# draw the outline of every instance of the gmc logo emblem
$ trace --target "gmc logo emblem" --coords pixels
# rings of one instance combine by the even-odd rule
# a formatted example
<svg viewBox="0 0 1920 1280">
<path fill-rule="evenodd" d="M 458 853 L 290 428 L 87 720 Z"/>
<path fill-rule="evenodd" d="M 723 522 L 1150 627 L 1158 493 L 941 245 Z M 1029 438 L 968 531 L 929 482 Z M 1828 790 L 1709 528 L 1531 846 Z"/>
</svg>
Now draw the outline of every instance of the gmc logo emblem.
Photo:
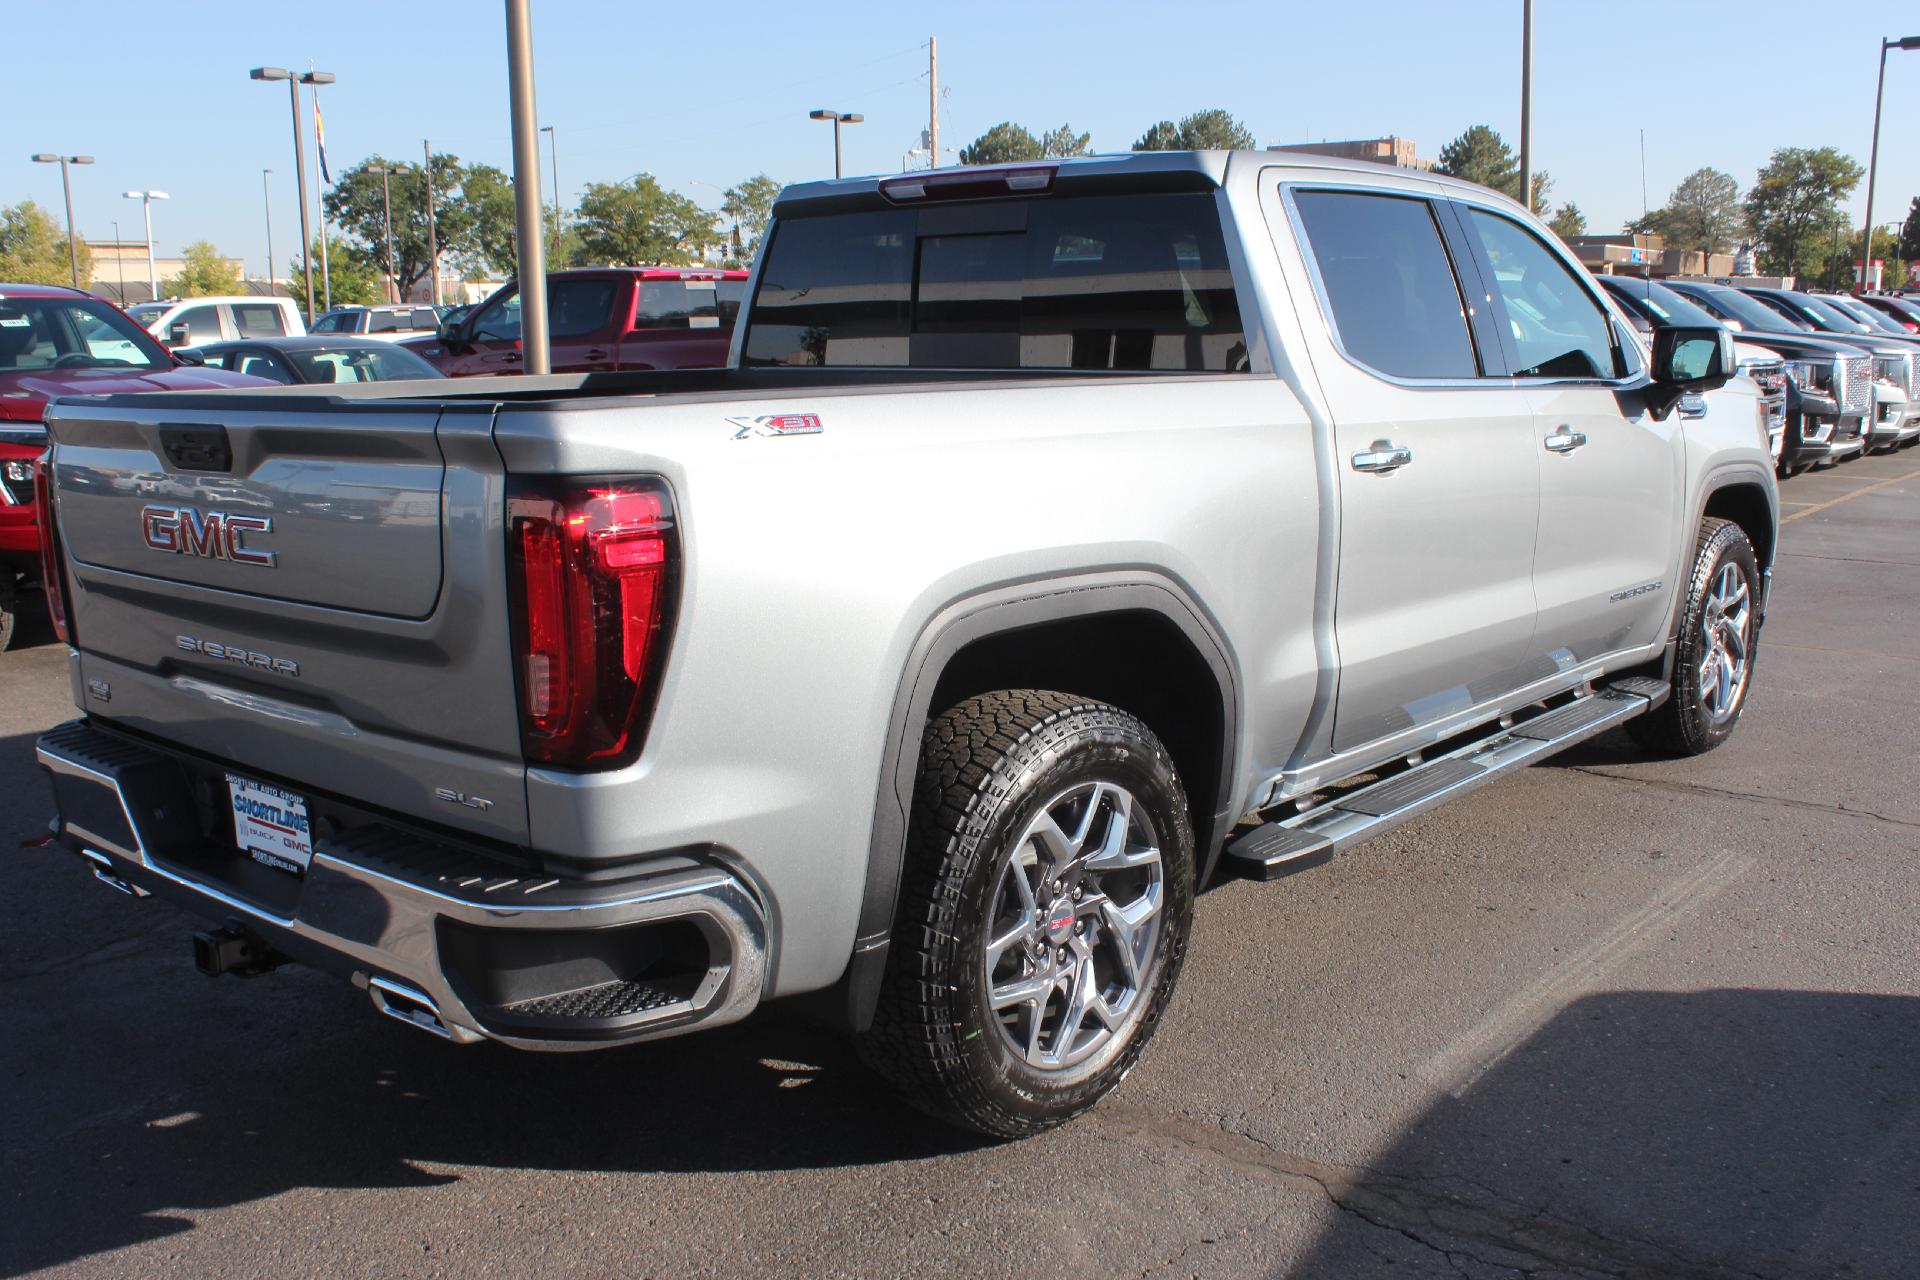
<svg viewBox="0 0 1920 1280">
<path fill-rule="evenodd" d="M 141 536 L 148 549 L 266 567 L 276 566 L 277 553 L 249 548 L 243 545 L 242 538 L 249 533 L 269 533 L 273 528 L 271 518 L 231 515 L 219 512 L 202 513 L 191 507 L 147 505 L 140 511 Z"/>
</svg>

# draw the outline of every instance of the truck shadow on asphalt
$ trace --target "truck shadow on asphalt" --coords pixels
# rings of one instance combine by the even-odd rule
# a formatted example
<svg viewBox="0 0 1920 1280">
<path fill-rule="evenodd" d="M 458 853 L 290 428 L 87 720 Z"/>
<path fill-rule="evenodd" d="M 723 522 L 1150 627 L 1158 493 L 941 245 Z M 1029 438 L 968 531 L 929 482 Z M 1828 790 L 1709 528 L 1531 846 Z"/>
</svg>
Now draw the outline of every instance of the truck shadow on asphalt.
<svg viewBox="0 0 1920 1280">
<path fill-rule="evenodd" d="M 1420 1273 L 1698 1277 L 1914 1275 L 1912 1222 L 1920 1171 L 1920 1103 L 1913 1066 L 1920 1052 L 1920 998 L 1769 990 L 1710 990 L 1690 993 L 1624 992 L 1579 998 L 1456 1096 L 1444 1096 L 1365 1172 L 1328 1187 L 1341 1212 L 1294 1273 L 1300 1277 Z"/>
</svg>

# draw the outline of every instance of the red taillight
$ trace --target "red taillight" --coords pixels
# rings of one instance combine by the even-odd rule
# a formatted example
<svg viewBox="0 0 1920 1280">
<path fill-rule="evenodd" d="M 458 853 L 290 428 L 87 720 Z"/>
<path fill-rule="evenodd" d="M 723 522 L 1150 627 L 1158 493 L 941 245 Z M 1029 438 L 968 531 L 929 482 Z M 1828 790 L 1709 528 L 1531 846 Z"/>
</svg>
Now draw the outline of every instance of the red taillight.
<svg viewBox="0 0 1920 1280">
<path fill-rule="evenodd" d="M 64 643 L 71 645 L 73 641 L 67 606 L 64 566 L 59 547 L 59 538 L 54 509 L 49 450 L 38 457 L 34 470 L 34 491 L 40 535 L 40 549 L 43 589 L 49 612 L 57 637 Z"/>
<path fill-rule="evenodd" d="M 632 759 L 644 739 L 671 622 L 678 555 L 670 493 L 655 479 L 594 481 L 568 480 L 520 483 L 508 500 L 509 569 L 514 591 L 514 638 L 525 754 L 530 761 L 570 769 L 608 768 Z"/>
</svg>

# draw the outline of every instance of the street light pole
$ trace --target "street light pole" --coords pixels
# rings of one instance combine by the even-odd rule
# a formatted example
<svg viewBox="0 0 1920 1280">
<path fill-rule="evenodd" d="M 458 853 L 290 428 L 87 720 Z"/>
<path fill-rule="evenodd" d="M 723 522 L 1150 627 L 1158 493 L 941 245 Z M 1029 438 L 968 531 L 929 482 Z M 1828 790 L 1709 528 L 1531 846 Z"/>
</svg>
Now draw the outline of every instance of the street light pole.
<svg viewBox="0 0 1920 1280">
<path fill-rule="evenodd" d="M 845 113 L 833 110 L 817 109 L 809 112 L 809 119 L 829 121 L 833 124 L 834 136 L 835 175 L 836 179 L 842 178 L 842 155 L 841 128 L 843 124 L 856 124 L 864 121 L 864 115 L 857 113 Z"/>
<path fill-rule="evenodd" d="M 122 194 L 124 198 L 142 200 L 145 225 L 147 259 L 149 272 L 150 300 L 158 300 L 157 276 L 155 263 L 151 217 L 151 204 L 154 199 L 163 200 L 169 198 L 166 192 L 150 191 L 127 191 Z"/>
<path fill-rule="evenodd" d="M 296 164 L 296 182 L 299 207 L 301 238 L 303 249 L 302 258 L 305 278 L 306 314 L 309 320 L 315 315 L 312 264 L 312 244 L 308 216 L 303 136 L 298 87 L 301 78 L 287 69 L 275 67 L 261 67 L 250 70 L 250 78 L 259 81 L 287 81 L 289 89 Z"/>
<path fill-rule="evenodd" d="M 1865 293 L 1871 270 L 1873 229 L 1872 213 L 1877 175 L 1877 156 L 1884 91 L 1884 78 L 1887 54 L 1892 49 L 1911 50 L 1920 49 L 1920 35 L 1894 40 L 1883 39 L 1881 43 L 1875 113 L 1870 158 L 1862 263 L 1857 291 Z"/>
<path fill-rule="evenodd" d="M 124 308 L 126 303 L 124 276 L 124 267 L 123 244 L 117 220 L 112 223 L 114 231 L 116 272 L 118 282 L 116 304 Z"/>
<path fill-rule="evenodd" d="M 539 186 L 539 150 L 529 0 L 506 0 L 505 8 L 516 219 L 517 272 L 521 310 L 521 342 L 527 373 L 544 374 L 551 372 L 544 246 L 542 232 L 544 208 Z"/>
<path fill-rule="evenodd" d="M 440 274 L 438 268 L 437 233 L 431 172 L 431 156 L 430 141 L 423 140 L 424 165 L 423 169 L 428 235 L 428 250 L 431 281 L 431 301 L 437 309 L 442 302 Z"/>
<path fill-rule="evenodd" d="M 403 301 L 399 296 L 393 246 L 391 219 L 390 179 L 393 169 L 383 161 L 381 169 L 383 181 L 383 198 L 384 232 L 387 264 L 388 288 L 392 301 L 396 303 Z"/>
<path fill-rule="evenodd" d="M 562 216 L 560 189 L 558 181 L 557 162 L 557 136 L 554 126 L 541 126 L 540 132 L 548 135 L 552 179 L 553 211 L 552 241 L 551 248 L 553 253 L 558 254 Z"/>
<path fill-rule="evenodd" d="M 71 282 L 74 288 L 80 288 L 78 268 L 77 243 L 75 238 L 69 170 L 69 164 L 89 165 L 95 163 L 92 156 L 75 156 L 38 153 L 32 156 L 33 161 L 43 163 L 59 163 L 61 171 L 68 234 Z"/>
<path fill-rule="evenodd" d="M 267 271 L 266 278 L 269 296 L 275 296 L 274 254 L 272 240 L 270 182 L 271 169 L 263 169 L 263 201 L 266 224 L 267 258 Z"/>
<path fill-rule="evenodd" d="M 1533 0 L 1522 0 L 1523 14 L 1519 167 L 1520 203 L 1532 213 L 1532 148 L 1531 144 L 1533 33 Z"/>
</svg>

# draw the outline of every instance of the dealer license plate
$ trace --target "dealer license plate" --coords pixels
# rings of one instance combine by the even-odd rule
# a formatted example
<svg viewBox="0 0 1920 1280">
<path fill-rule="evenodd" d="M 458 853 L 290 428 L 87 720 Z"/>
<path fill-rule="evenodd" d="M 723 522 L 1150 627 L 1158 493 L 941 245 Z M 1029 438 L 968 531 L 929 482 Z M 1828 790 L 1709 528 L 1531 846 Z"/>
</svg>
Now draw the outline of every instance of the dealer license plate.
<svg viewBox="0 0 1920 1280">
<path fill-rule="evenodd" d="M 229 773 L 227 777 L 232 803 L 236 845 L 257 862 L 296 875 L 302 875 L 311 861 L 312 851 L 307 807 L 304 798 L 283 789 Z"/>
</svg>

